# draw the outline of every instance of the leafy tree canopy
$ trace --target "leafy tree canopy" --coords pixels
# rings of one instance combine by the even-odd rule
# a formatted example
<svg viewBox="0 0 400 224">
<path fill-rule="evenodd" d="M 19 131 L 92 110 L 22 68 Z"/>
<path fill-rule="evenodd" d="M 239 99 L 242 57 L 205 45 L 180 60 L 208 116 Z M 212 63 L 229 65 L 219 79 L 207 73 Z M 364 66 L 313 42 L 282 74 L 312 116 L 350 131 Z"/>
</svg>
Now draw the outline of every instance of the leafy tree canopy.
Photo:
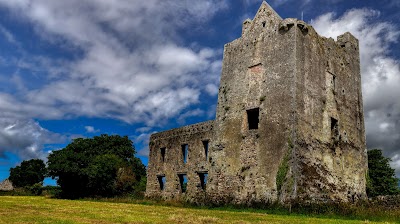
<svg viewBox="0 0 400 224">
<path fill-rule="evenodd" d="M 382 150 L 378 149 L 373 149 L 368 151 L 368 164 L 369 172 L 368 170 L 367 189 L 367 193 L 369 197 L 372 197 L 380 195 L 391 195 L 400 193 L 398 186 L 398 179 L 395 175 L 395 170 L 391 168 L 389 162 L 392 161 L 388 158 L 385 158 L 382 153 Z"/>
<path fill-rule="evenodd" d="M 137 183 L 139 183 L 140 179 L 145 177 L 146 173 L 145 167 L 139 159 L 134 157 L 135 149 L 131 140 L 126 136 L 122 137 L 117 135 L 106 135 L 105 134 L 92 138 L 78 138 L 61 150 L 52 152 L 48 158 L 48 165 L 49 175 L 53 178 L 57 179 L 57 183 L 61 187 L 63 196 L 70 198 L 76 198 L 88 196 L 111 196 L 123 193 L 134 188 Z M 121 177 L 128 181 L 125 185 L 121 183 Z M 125 175 L 129 173 L 129 178 Z"/>
<path fill-rule="evenodd" d="M 32 160 L 27 160 L 22 162 L 21 165 L 15 167 L 10 169 L 10 175 L 9 180 L 13 183 L 14 187 L 22 187 L 31 186 L 35 184 L 43 182 L 44 179 L 46 175 L 46 168 L 45 164 L 43 160 L 37 159 L 30 159 Z"/>
</svg>

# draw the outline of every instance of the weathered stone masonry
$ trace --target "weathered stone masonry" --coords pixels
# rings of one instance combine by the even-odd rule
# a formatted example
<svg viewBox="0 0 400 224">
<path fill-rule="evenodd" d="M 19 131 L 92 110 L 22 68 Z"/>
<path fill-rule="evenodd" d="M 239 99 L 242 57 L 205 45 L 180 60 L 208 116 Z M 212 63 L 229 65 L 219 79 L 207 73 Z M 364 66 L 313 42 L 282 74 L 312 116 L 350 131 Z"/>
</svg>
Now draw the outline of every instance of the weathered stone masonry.
<svg viewBox="0 0 400 224">
<path fill-rule="evenodd" d="M 209 168 L 209 159 L 210 149 L 209 145 L 210 141 L 213 136 L 213 129 L 214 121 L 209 121 L 201 123 L 154 134 L 150 137 L 150 159 L 148 169 L 148 180 L 146 192 L 148 196 L 156 197 L 161 196 L 167 199 L 179 199 L 183 193 L 190 198 L 204 197 L 205 193 L 206 184 Z M 184 182 L 188 179 L 187 186 Z"/>
<path fill-rule="evenodd" d="M 264 1 L 254 19 L 247 19 L 243 24 L 242 37 L 225 45 L 223 63 L 216 116 L 215 120 L 158 133 L 152 135 L 150 141 L 150 155 L 148 167 L 148 182 L 146 192 L 147 196 L 168 199 L 186 200 L 194 202 L 231 203 L 246 204 L 279 201 L 283 203 L 294 200 L 307 201 L 354 201 L 365 196 L 365 187 L 367 166 L 358 40 L 349 33 L 338 36 L 337 41 L 319 36 L 311 26 L 302 21 L 293 18 L 283 19 Z"/>
</svg>

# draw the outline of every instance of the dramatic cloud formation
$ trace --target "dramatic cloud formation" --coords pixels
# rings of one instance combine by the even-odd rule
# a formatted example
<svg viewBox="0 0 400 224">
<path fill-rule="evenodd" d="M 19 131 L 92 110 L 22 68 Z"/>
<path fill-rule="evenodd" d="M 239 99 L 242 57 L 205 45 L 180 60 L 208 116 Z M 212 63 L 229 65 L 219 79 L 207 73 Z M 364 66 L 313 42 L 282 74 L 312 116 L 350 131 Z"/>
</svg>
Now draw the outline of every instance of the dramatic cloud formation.
<svg viewBox="0 0 400 224">
<path fill-rule="evenodd" d="M 205 21 L 217 11 L 227 6 L 223 1 L 198 1 L 190 2 L 143 1 L 132 4 L 128 1 L 45 1 L 35 0 L 28 3 L 24 1 L 0 1 L 0 3 L 22 16 L 18 19 L 29 21 L 42 38 L 56 43 L 62 42 L 68 47 L 72 47 L 82 52 L 82 56 L 73 61 L 44 63 L 37 58 L 25 62 L 27 70 L 40 65 L 51 71 L 56 65 L 63 68 L 54 72 L 52 77 L 44 77 L 47 82 L 29 90 L 21 81 L 19 87 L 25 89 L 24 97 L 7 94 L 0 95 L 2 114 L 8 115 L 15 114 L 22 117 L 27 114 L 42 119 L 57 119 L 69 116 L 110 117 L 129 122 L 147 121 L 152 126 L 159 121 L 176 115 L 190 105 L 198 103 L 200 93 L 214 95 L 220 69 L 220 53 L 208 48 L 190 48 L 179 45 L 179 37 L 175 33 L 183 27 Z M 7 31 L 0 29 L 11 41 L 15 41 Z M 47 57 L 43 60 L 53 60 Z"/>
<path fill-rule="evenodd" d="M 198 25 L 208 21 L 216 12 L 227 8 L 227 2 L 218 0 L 192 1 L 162 1 L 152 0 L 131 2 L 123 0 L 119 1 L 76 0 L 66 1 L 47 1 L 43 0 L 17 1 L 0 0 L 0 6 L 12 11 L 14 19 L 31 25 L 35 33 L 43 41 L 58 46 L 71 56 L 62 56 L 55 57 L 33 54 L 22 49 L 19 57 L 0 58 L 7 66 L 19 68 L 0 79 L 0 83 L 7 87 L 6 91 L 0 92 L 0 117 L 11 118 L 3 120 L 10 123 L 28 120 L 32 118 L 45 119 L 62 119 L 82 116 L 119 119 L 128 123 L 143 122 L 150 126 L 160 126 L 190 106 L 199 103 L 199 99 L 202 94 L 213 96 L 217 95 L 222 51 L 198 46 L 194 43 L 192 47 L 182 43 L 181 37 L 176 33 L 189 26 L 201 29 Z M 37 156 L 46 140 L 36 141 L 36 145 L 29 141 L 16 145 L 16 138 L 7 145 L 22 149 L 26 155 Z M 1 25 L 0 33 L 11 45 L 20 46 L 19 39 Z M 198 108 L 194 112 L 186 111 L 186 117 L 199 115 Z M 97 132 L 93 127 L 86 126 L 87 133 Z M 31 127 L 41 128 L 36 124 L 29 123 Z"/>
<path fill-rule="evenodd" d="M 318 32 L 322 35 L 335 38 L 345 32 L 349 31 L 359 39 L 360 45 L 361 69 L 365 119 L 366 126 L 367 144 L 367 148 L 379 148 L 384 149 L 384 154 L 393 160 L 392 164 L 397 170 L 397 175 L 400 176 L 400 80 L 400 62 L 390 56 L 392 44 L 399 40 L 400 32 L 397 24 L 391 24 L 384 22 L 379 22 L 380 12 L 367 9 L 357 9 L 348 11 L 342 16 L 337 19 L 333 13 L 326 14 L 319 17 L 312 24 Z"/>
</svg>

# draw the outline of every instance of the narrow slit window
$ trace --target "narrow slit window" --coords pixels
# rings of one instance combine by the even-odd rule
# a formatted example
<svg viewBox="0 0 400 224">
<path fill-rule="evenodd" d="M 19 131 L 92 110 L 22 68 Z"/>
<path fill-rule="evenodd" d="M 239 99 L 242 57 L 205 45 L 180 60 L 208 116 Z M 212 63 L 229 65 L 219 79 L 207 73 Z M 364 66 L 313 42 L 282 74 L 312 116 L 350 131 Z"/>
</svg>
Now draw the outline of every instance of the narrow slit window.
<svg viewBox="0 0 400 224">
<path fill-rule="evenodd" d="M 185 174 L 178 174 L 179 179 L 180 187 L 182 193 L 185 193 L 187 189 L 187 175 Z"/>
<path fill-rule="evenodd" d="M 247 112 L 248 126 L 249 130 L 256 129 L 258 129 L 259 121 L 259 108 L 255 108 L 253 109 L 247 110 Z"/>
<path fill-rule="evenodd" d="M 183 162 L 186 163 L 187 163 L 188 153 L 188 144 L 184 144 L 183 146 L 182 144 L 182 154 Z"/>
<path fill-rule="evenodd" d="M 198 173 L 199 176 L 201 189 L 206 190 L 207 181 L 208 175 L 208 173 Z"/>
<path fill-rule="evenodd" d="M 166 179 L 165 176 L 158 176 L 157 179 L 158 177 L 159 186 L 161 191 L 163 191 L 165 188 Z"/>
<path fill-rule="evenodd" d="M 166 148 L 165 147 L 160 149 L 161 159 L 162 162 L 165 162 L 165 158 Z"/>
<path fill-rule="evenodd" d="M 205 158 L 207 162 L 208 159 L 208 153 L 209 141 L 207 140 L 203 141 L 201 142 L 203 142 L 204 150 Z"/>
<path fill-rule="evenodd" d="M 262 27 L 265 27 L 266 26 L 266 22 L 264 22 L 266 21 L 262 22 Z"/>
<path fill-rule="evenodd" d="M 338 120 L 332 117 L 331 118 L 331 135 L 332 139 L 337 140 L 337 139 L 339 135 L 339 133 Z"/>
<path fill-rule="evenodd" d="M 334 75 L 333 74 L 332 85 L 333 90 L 337 89 L 336 88 L 336 76 Z"/>
</svg>

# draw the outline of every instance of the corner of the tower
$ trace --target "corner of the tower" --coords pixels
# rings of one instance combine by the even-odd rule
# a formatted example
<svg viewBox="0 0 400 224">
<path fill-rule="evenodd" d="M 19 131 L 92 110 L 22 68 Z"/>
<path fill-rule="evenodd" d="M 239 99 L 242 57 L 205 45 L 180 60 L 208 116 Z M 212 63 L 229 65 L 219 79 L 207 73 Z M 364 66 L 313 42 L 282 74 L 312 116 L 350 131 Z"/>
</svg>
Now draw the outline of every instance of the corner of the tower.
<svg viewBox="0 0 400 224">
<path fill-rule="evenodd" d="M 358 39 L 351 34 L 350 32 L 347 32 L 343 34 L 338 36 L 337 39 L 337 43 L 341 45 L 343 47 L 349 47 L 347 46 L 352 45 L 358 47 L 359 43 L 358 44 Z"/>
<path fill-rule="evenodd" d="M 294 36 L 295 52 L 295 93 L 294 97 L 295 113 L 295 130 L 296 137 L 293 141 L 296 151 L 295 177 L 297 190 L 295 197 L 299 201 L 342 202 L 354 202 L 365 197 L 365 174 L 366 170 L 365 141 L 365 131 L 363 117 L 359 49 L 358 40 L 351 33 L 347 32 L 337 37 L 337 40 L 320 36 L 313 27 L 296 18 L 289 18 L 282 21 L 279 29 L 281 33 L 289 38 Z"/>
</svg>

